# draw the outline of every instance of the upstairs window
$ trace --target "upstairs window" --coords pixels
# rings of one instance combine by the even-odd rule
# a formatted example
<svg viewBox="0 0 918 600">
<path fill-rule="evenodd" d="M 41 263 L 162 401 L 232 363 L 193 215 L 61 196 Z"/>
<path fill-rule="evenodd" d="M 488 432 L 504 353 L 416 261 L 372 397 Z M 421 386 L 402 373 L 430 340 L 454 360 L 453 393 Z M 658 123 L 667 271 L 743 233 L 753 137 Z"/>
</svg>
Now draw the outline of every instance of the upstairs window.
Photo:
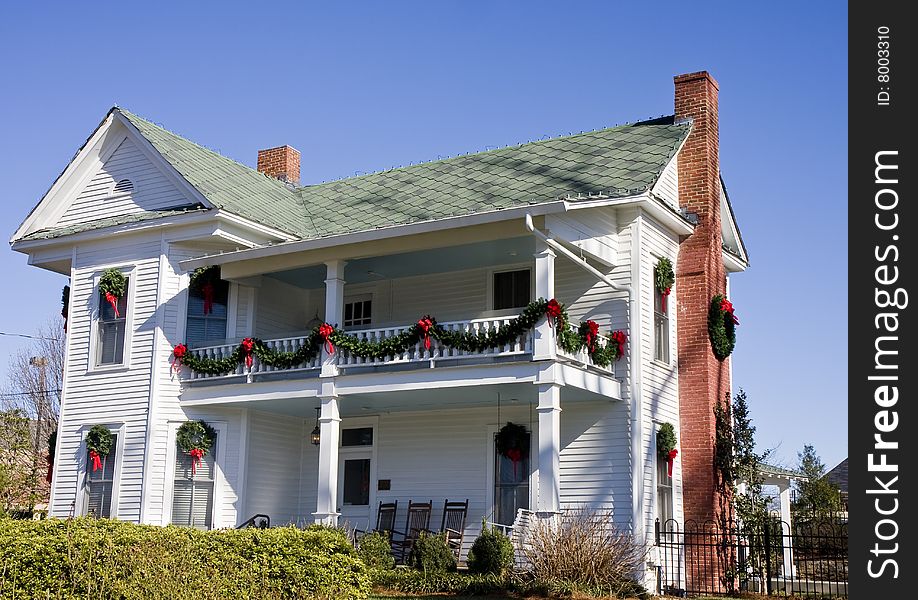
<svg viewBox="0 0 918 600">
<path fill-rule="evenodd" d="M 209 284 L 211 288 L 206 288 L 207 284 L 189 287 L 186 328 L 186 337 L 187 343 L 191 348 L 223 343 L 226 338 L 228 309 L 229 283 L 221 279 L 214 279 Z"/>
<path fill-rule="evenodd" d="M 100 290 L 98 296 L 99 315 L 98 326 L 98 334 L 97 365 L 118 365 L 124 363 L 124 351 L 126 328 L 126 319 L 128 294 L 127 292 L 117 300 L 117 312 Z M 126 276 L 126 290 L 130 290 L 130 278 Z"/>
<path fill-rule="evenodd" d="M 530 295 L 530 269 L 521 269 L 523 270 L 507 271 L 494 273 L 493 284 L 493 310 L 501 310 L 526 307 L 531 300 Z"/>
<path fill-rule="evenodd" d="M 215 458 L 219 441 L 215 434 L 213 446 L 196 466 L 193 473 L 191 456 L 180 449 L 177 444 L 172 507 L 172 524 L 205 529 L 211 529 L 214 502 Z"/>
<path fill-rule="evenodd" d="M 670 341 L 669 337 L 670 327 L 668 313 L 670 298 L 666 298 L 666 307 L 664 310 L 664 302 L 662 292 L 655 289 L 654 292 L 654 358 L 655 360 L 669 364 L 670 360 Z"/>
<path fill-rule="evenodd" d="M 372 321 L 372 296 L 361 296 L 347 299 L 344 306 L 344 328 L 350 328 L 370 325 Z"/>
<path fill-rule="evenodd" d="M 107 455 L 101 458 L 102 467 L 92 471 L 92 462 L 87 455 L 87 469 L 85 489 L 85 515 L 97 518 L 109 518 L 113 516 L 111 504 L 114 482 L 114 472 L 117 443 L 117 435 L 112 434 L 112 449 Z"/>
</svg>

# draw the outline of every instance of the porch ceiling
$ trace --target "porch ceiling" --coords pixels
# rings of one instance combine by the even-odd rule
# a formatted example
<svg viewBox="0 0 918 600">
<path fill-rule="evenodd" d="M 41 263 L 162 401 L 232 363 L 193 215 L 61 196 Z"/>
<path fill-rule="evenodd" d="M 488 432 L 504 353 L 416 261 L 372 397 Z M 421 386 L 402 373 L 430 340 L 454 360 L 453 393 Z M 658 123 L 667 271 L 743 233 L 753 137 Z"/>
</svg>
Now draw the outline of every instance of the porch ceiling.
<svg viewBox="0 0 918 600">
<path fill-rule="evenodd" d="M 531 236 L 518 237 L 404 253 L 370 257 L 348 261 L 345 271 L 345 279 L 350 285 L 387 279 L 494 266 L 506 265 L 530 261 L 535 250 L 535 239 Z M 323 264 L 271 273 L 267 275 L 289 284 L 306 289 L 322 287 L 326 276 L 326 269 Z"/>
<path fill-rule="evenodd" d="M 501 404 L 505 407 L 531 404 L 535 406 L 538 402 L 538 387 L 532 383 L 524 383 L 433 389 L 346 395 L 340 398 L 340 413 L 344 417 L 368 416 L 393 412 L 424 411 L 480 407 L 492 407 L 496 410 L 499 394 Z M 319 404 L 317 399 L 292 399 L 288 398 L 230 403 L 223 406 L 234 406 L 298 417 L 315 418 L 315 409 Z M 615 401 L 605 396 L 572 386 L 564 386 L 561 390 L 561 402 L 562 410 L 566 403 L 579 402 Z"/>
</svg>

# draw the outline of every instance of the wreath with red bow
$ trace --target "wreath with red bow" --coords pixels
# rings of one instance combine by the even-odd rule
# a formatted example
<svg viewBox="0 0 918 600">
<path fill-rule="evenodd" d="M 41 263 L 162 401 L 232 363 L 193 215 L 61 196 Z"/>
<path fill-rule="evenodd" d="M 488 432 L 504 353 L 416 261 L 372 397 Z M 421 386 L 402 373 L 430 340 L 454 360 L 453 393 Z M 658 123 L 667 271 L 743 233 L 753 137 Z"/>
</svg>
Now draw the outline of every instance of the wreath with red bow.
<svg viewBox="0 0 918 600">
<path fill-rule="evenodd" d="M 676 449 L 677 441 L 673 425 L 667 422 L 662 424 L 657 433 L 657 449 L 658 455 L 662 460 L 666 460 L 668 465 L 668 476 L 672 476 L 673 463 L 678 453 Z"/>
<path fill-rule="evenodd" d="M 103 467 L 101 459 L 105 457 L 110 453 L 113 443 L 113 437 L 110 430 L 103 425 L 94 425 L 87 434 L 86 439 L 86 445 L 92 466 L 92 471 L 94 472 Z"/>
<path fill-rule="evenodd" d="M 189 285 L 190 290 L 200 295 L 203 299 L 203 312 L 206 316 L 212 312 L 216 288 L 219 281 L 221 272 L 219 266 L 209 266 L 195 269 L 190 276 Z"/>
<path fill-rule="evenodd" d="M 718 294 L 713 297 L 709 308 L 708 327 L 712 350 L 716 358 L 721 361 L 725 360 L 732 352 L 735 346 L 736 340 L 735 327 L 740 323 L 734 313 L 734 308 L 731 302 L 722 295 Z"/>
<path fill-rule="evenodd" d="M 513 464 L 515 473 L 518 464 L 527 458 L 529 454 L 529 434 L 524 426 L 515 424 L 509 422 L 498 431 L 496 440 L 497 450 L 500 455 L 509 459 Z"/>
<path fill-rule="evenodd" d="M 176 439 L 179 449 L 192 457 L 192 476 L 195 474 L 197 465 L 201 464 L 203 457 L 212 449 L 216 432 L 213 427 L 201 420 L 193 420 L 184 422 L 179 428 L 176 435 Z"/>
<path fill-rule="evenodd" d="M 671 292 L 675 279 L 672 262 L 667 258 L 662 256 L 658 261 L 654 269 L 654 284 L 657 291 L 661 293 L 662 298 L 661 303 L 662 312 L 667 312 L 667 299 Z"/>
<path fill-rule="evenodd" d="M 123 273 L 117 269 L 111 268 L 103 272 L 100 278 L 99 285 L 99 289 L 104 298 L 113 307 L 115 318 L 121 318 L 117 306 L 119 300 L 124 296 L 127 290 L 127 281 Z"/>
</svg>

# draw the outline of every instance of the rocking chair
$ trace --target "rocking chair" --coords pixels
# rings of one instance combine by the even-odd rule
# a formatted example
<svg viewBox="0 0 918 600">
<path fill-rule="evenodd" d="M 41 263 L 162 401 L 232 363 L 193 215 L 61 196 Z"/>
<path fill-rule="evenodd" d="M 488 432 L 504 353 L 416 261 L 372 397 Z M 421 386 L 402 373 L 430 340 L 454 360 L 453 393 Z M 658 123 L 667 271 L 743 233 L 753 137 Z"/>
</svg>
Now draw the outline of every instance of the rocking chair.
<svg viewBox="0 0 918 600">
<path fill-rule="evenodd" d="M 391 542 L 394 529 L 397 510 L 398 501 L 396 500 L 390 503 L 379 502 L 376 521 L 376 525 L 372 532 L 382 533 Z M 359 542 L 359 539 L 372 531 L 354 529 L 354 539 Z"/>
<path fill-rule="evenodd" d="M 469 500 L 467 499 L 463 502 L 445 500 L 440 532 L 444 535 L 448 546 L 453 552 L 458 561 L 464 535 L 464 530 L 466 522 Z"/>
<path fill-rule="evenodd" d="M 425 503 L 417 503 L 409 501 L 405 531 L 393 531 L 393 534 L 399 535 L 402 539 L 391 541 L 393 555 L 400 564 L 407 564 L 412 549 L 421 532 L 428 530 L 432 507 L 432 500 Z"/>
</svg>

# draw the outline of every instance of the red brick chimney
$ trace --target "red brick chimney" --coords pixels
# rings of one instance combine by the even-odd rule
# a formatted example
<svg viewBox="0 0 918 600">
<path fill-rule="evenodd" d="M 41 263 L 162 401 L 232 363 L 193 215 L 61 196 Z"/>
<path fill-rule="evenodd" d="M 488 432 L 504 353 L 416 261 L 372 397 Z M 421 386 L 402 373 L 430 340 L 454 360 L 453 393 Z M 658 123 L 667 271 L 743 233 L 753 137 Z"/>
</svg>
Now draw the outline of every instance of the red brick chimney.
<svg viewBox="0 0 918 600">
<path fill-rule="evenodd" d="M 696 229 L 680 246 L 676 272 L 676 285 L 678 301 L 678 351 L 680 418 L 680 460 L 682 464 L 684 517 L 699 524 L 715 519 L 721 513 L 714 464 L 715 419 L 713 407 L 730 393 L 729 358 L 721 363 L 713 354 L 708 336 L 707 319 L 709 304 L 715 294 L 726 294 L 726 273 L 722 258 L 718 118 L 718 84 L 707 71 L 675 76 L 675 116 L 677 120 L 692 119 L 691 132 L 678 156 L 679 197 L 681 205 L 698 218 Z"/>
<path fill-rule="evenodd" d="M 291 146 L 284 145 L 279 147 L 258 151 L 257 170 L 269 176 L 291 183 L 298 184 L 300 180 L 300 152 Z"/>
</svg>

